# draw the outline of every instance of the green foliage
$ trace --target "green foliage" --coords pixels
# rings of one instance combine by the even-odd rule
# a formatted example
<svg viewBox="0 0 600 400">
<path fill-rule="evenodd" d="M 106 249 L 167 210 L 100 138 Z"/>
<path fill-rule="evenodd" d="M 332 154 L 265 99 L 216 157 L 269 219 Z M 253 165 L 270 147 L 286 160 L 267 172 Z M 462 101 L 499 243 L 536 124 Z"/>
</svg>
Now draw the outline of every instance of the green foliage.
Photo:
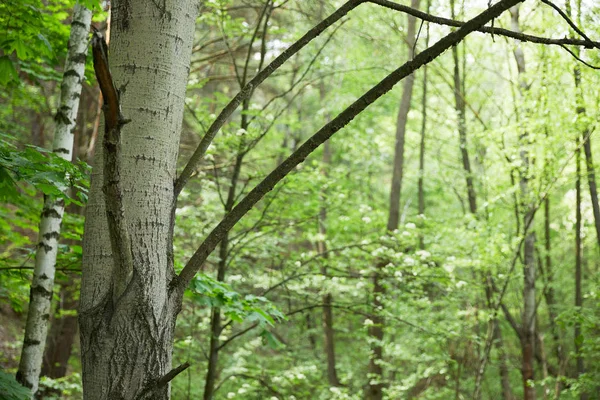
<svg viewBox="0 0 600 400">
<path fill-rule="evenodd" d="M 81 382 L 81 377 L 79 373 L 74 373 L 62 378 L 54 379 L 47 377 L 40 377 L 40 392 L 44 393 L 44 400 L 55 400 L 67 398 L 69 399 L 82 398 L 83 390 Z"/>
<path fill-rule="evenodd" d="M 386 232 L 398 108 L 402 84 L 367 109 L 329 141 L 330 161 L 326 161 L 321 147 L 268 194 L 229 234 L 224 273 L 219 274 L 220 256 L 214 252 L 189 288 L 177 323 L 174 361 L 189 361 L 192 367 L 172 382 L 173 398 L 202 398 L 213 312 L 221 312 L 217 399 L 363 399 L 372 354 L 374 314 L 384 318 L 383 358 L 387 399 L 471 398 L 489 324 L 496 314 L 503 339 L 502 347 L 493 346 L 483 383 L 483 398 L 501 398 L 500 365 L 502 352 L 508 357 L 509 382 L 515 398 L 522 397 L 520 342 L 503 311 L 510 312 L 521 323 L 523 274 L 519 250 L 523 237 L 523 204 L 530 200 L 538 209 L 531 228 L 536 234 L 538 329 L 549 365 L 562 374 L 544 378 L 541 366 L 535 366 L 538 392 L 562 383 L 561 399 L 576 399 L 584 392 L 595 393 L 600 379 L 600 350 L 598 258 L 591 199 L 583 176 L 584 307 L 573 307 L 576 139 L 586 130 L 597 131 L 599 75 L 581 65 L 581 101 L 573 80 L 573 59 L 560 48 L 522 44 L 527 63 L 528 92 L 520 94 L 512 55 L 516 42 L 474 33 L 458 47 L 467 106 L 467 142 L 478 205 L 478 215 L 469 214 L 457 130 L 451 54 L 445 54 L 429 65 L 424 178 L 425 210 L 421 215 L 417 209 L 423 72 L 418 70 L 406 130 L 400 225 L 395 232 Z M 408 57 L 405 43 L 406 15 L 365 3 L 353 12 L 316 59 L 330 29 L 306 47 L 258 88 L 220 131 L 192 179 L 177 200 L 173 261 L 178 272 L 225 213 L 225 203 L 234 181 L 234 165 L 240 154 L 244 156 L 234 192 L 236 203 L 306 139 Z M 58 197 L 75 206 L 85 205 L 89 166 L 69 163 L 31 143 L 38 125 L 49 129 L 56 106 L 73 2 L 69 0 L 0 2 L 0 86 L 0 166 L 0 297 L 21 313 L 25 308 L 43 195 Z M 269 2 L 275 6 L 262 44 L 263 26 L 253 36 L 265 0 L 213 0 L 202 2 L 193 53 L 181 141 L 180 169 L 219 112 L 239 90 L 239 81 L 248 63 L 247 79 L 270 61 L 342 2 L 296 0 Z M 83 216 L 67 214 L 63 222 L 57 281 L 65 284 L 79 269 L 82 253 Z M 561 37 L 569 32 L 551 9 L 523 4 L 527 31 L 546 37 Z M 342 386 L 334 387 L 328 382 L 323 322 L 326 296 L 331 297 L 337 373 Z M 75 362 L 72 375 L 60 380 L 43 380 L 43 386 L 66 397 L 80 398 L 80 366 Z M 587 3 L 580 21 L 591 37 L 598 37 L 598 7 Z M 521 196 L 522 150 L 530 151 L 529 196 Z M 587 372 L 576 377 L 574 343 L 580 344 Z M 552 323 L 568 356 L 567 365 L 559 365 Z M 549 198 L 550 250 L 545 247 L 544 199 Z M 381 273 L 381 309 L 375 309 L 373 274 Z M 95 114 L 82 112 L 81 133 L 91 132 Z M 466 2 L 460 20 L 473 15 L 485 4 Z M 450 16 L 447 2 L 432 2 L 431 13 Z M 448 33 L 448 27 L 430 25 L 432 41 Z M 598 52 L 587 50 L 580 55 L 589 62 L 599 64 Z M 424 23 L 415 50 L 422 51 L 427 27 Z M 488 298 L 486 278 L 491 277 L 497 286 Z M 84 5 L 99 11 L 98 0 L 81 0 Z M 596 133 L 590 135 L 594 156 L 599 150 Z M 504 286 L 503 309 L 493 310 Z M 552 289 L 557 304 L 548 305 L 545 295 Z M 5 374 L 0 375 L 0 393 L 10 382 Z M 497 19 L 498 26 L 510 26 L 507 16 Z M 85 75 L 94 82 L 90 62 Z M 552 259 L 552 280 L 545 258 Z M 96 11 L 95 22 L 106 16 Z M 586 114 L 575 112 L 583 104 Z"/>
<path fill-rule="evenodd" d="M 10 142 L 6 136 L 0 137 L 0 200 L 14 202 L 27 190 L 22 184 L 28 184 L 36 190 L 48 196 L 64 199 L 66 204 L 72 203 L 82 206 L 87 198 L 87 190 L 89 186 L 88 176 L 89 168 L 85 163 L 81 162 L 74 164 L 45 149 L 29 145 L 19 152 L 15 145 Z M 77 197 L 68 196 L 67 189 L 76 189 Z"/>
<path fill-rule="evenodd" d="M 0 391 L 2 394 L 2 398 L 6 400 L 26 400 L 30 399 L 31 395 L 31 391 L 21 385 L 15 380 L 14 376 L 3 371 L 0 371 Z"/>
<path fill-rule="evenodd" d="M 261 326 L 269 325 L 273 326 L 276 321 L 280 321 L 285 319 L 284 315 L 271 303 L 266 298 L 261 296 L 247 295 L 243 296 L 232 290 L 228 284 L 214 280 L 206 275 L 200 274 L 194 278 L 192 285 L 192 290 L 195 295 L 194 298 L 199 304 L 220 308 L 224 314 L 234 322 L 255 322 Z"/>
</svg>

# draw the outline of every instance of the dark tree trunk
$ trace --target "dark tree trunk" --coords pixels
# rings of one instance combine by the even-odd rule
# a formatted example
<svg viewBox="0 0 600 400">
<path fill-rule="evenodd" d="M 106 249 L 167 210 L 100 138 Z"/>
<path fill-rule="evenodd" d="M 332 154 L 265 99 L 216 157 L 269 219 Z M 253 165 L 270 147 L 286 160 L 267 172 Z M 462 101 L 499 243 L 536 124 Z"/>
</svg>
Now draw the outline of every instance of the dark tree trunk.
<svg viewBox="0 0 600 400">
<path fill-rule="evenodd" d="M 59 300 L 54 318 L 53 319 L 46 345 L 42 368 L 42 376 L 46 376 L 54 379 L 66 376 L 68 366 L 68 362 L 72 352 L 72 348 L 77 330 L 77 318 L 76 314 L 77 304 L 76 296 L 79 288 L 79 279 L 70 278 L 69 281 L 61 285 Z"/>
<path fill-rule="evenodd" d="M 211 323 L 210 328 L 211 334 L 209 347 L 207 373 L 205 381 L 204 400 L 212 400 L 214 394 L 218 372 L 218 365 L 220 345 L 219 337 L 222 331 L 221 316 L 221 311 L 219 307 L 212 307 L 211 312 Z M 244 155 L 244 150 L 240 149 L 234 166 L 227 198 L 224 209 L 225 214 L 229 213 L 233 207 L 235 202 L 237 185 L 241 171 Z M 225 282 L 226 271 L 228 262 L 229 240 L 229 235 L 227 232 L 219 245 L 219 258 L 217 274 L 217 282 Z M 246 114 L 242 113 L 242 129 L 248 129 Z M 246 102 L 244 105 L 244 111 L 248 109 Z"/>
<path fill-rule="evenodd" d="M 425 210 L 424 178 L 425 170 L 425 154 L 426 148 L 425 144 L 426 140 L 427 118 L 427 66 L 423 66 L 422 106 L 422 111 L 421 109 L 422 119 L 420 135 L 419 156 L 418 196 L 418 213 L 420 216 L 424 216 Z M 425 42 L 425 47 L 429 47 L 429 24 L 427 24 Z M 419 243 L 420 250 L 425 248 L 423 234 L 420 232 Z M 429 13 L 430 5 L 430 0 L 427 0 L 426 13 Z"/>
<path fill-rule="evenodd" d="M 575 235 L 575 308 L 579 313 L 583 304 L 582 289 L 582 234 L 581 230 L 582 226 L 581 201 L 581 175 L 580 160 L 581 158 L 579 145 L 581 140 L 577 140 L 577 144 L 575 156 L 576 168 L 576 212 Z M 583 358 L 581 354 L 581 323 L 577 320 L 574 326 L 574 345 L 576 356 L 576 375 L 579 376 L 584 372 Z"/>
</svg>

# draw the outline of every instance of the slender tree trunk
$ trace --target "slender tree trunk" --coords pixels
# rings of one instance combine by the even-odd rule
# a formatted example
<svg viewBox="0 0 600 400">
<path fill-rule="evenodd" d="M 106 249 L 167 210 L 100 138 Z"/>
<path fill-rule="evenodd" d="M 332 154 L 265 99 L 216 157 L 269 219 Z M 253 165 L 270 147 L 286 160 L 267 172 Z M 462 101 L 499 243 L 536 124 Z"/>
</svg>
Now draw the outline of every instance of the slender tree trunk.
<svg viewBox="0 0 600 400">
<path fill-rule="evenodd" d="M 68 362 L 72 353 L 72 349 L 78 329 L 77 322 L 77 313 L 80 285 L 80 279 L 78 275 L 71 275 L 60 284 L 59 299 L 51 324 L 46 344 L 42 368 L 42 376 L 47 376 L 54 379 L 63 377 L 67 375 Z M 88 127 L 90 115 L 93 119 L 95 115 L 97 91 L 84 86 L 81 93 L 78 121 L 77 125 L 74 129 L 74 142 L 71 161 L 75 162 L 81 159 L 87 159 L 87 144 L 92 135 Z M 65 212 L 71 215 L 83 215 L 84 208 L 73 203 L 67 206 Z M 74 246 L 81 246 L 81 239 L 66 239 L 64 243 Z"/>
<path fill-rule="evenodd" d="M 109 231 L 103 192 L 105 146 L 97 146 L 85 224 L 81 299 L 79 319 L 81 340 L 83 387 L 85 399 L 168 399 L 170 394 L 171 367 L 175 318 L 181 307 L 180 294 L 170 288 L 169 283 L 175 275 L 173 264 L 172 237 L 176 164 L 188 71 L 198 5 L 196 1 L 158 2 L 139 0 L 122 0 L 112 3 L 110 64 L 116 87 L 121 89 L 120 101 L 123 114 L 132 121 L 122 128 L 121 156 L 117 161 L 122 165 L 120 181 L 125 190 L 121 193 L 124 207 L 123 223 L 129 232 L 132 273 L 121 280 L 123 274 L 110 242 L 114 232 Z"/>
<path fill-rule="evenodd" d="M 383 359 L 384 320 L 381 314 L 383 307 L 383 299 L 385 295 L 385 288 L 380 272 L 384 265 L 378 265 L 373 277 L 373 314 L 371 318 L 373 322 L 368 331 L 371 353 L 368 369 L 368 383 L 365 395 L 366 400 L 381 400 L 383 396 L 384 381 L 382 364 Z M 397 119 L 394 161 L 390 197 L 390 205 L 387 226 L 387 231 L 392 231 L 398 228 L 400 212 L 400 201 L 403 172 L 405 137 L 408 114 L 410 110 L 414 81 L 414 74 L 411 74 L 404 79 L 403 90 Z M 408 16 L 406 40 L 410 60 L 414 57 L 414 52 L 416 29 L 416 19 L 412 16 Z M 421 0 L 411 0 L 411 7 L 418 9 Z"/>
<path fill-rule="evenodd" d="M 582 198 L 581 191 L 581 155 L 580 148 L 583 139 L 584 150 L 586 157 L 586 165 L 590 165 L 588 168 L 588 181 L 595 220 L 595 225 L 597 232 L 597 238 L 600 247 L 600 211 L 598 207 L 598 202 L 591 150 L 591 144 L 589 138 L 590 132 L 587 123 L 582 133 L 582 138 L 577 140 L 576 152 L 575 156 L 576 162 L 576 222 L 575 227 L 576 231 L 575 290 L 575 307 L 577 312 L 581 312 L 583 306 L 582 287 L 582 221 L 581 202 Z M 581 354 L 581 323 L 577 320 L 574 326 L 574 345 L 576 356 L 576 375 L 579 376 L 585 372 L 584 360 Z M 581 73 L 579 65 L 577 63 L 574 68 L 574 78 L 576 89 L 576 110 L 578 117 L 585 116 L 585 110 L 584 99 L 581 84 Z M 577 13 L 578 25 L 581 26 L 581 1 L 577 1 Z M 571 17 L 571 5 L 570 0 L 566 4 L 566 11 L 568 16 Z M 587 400 L 587 396 L 584 392 L 580 397 L 581 400 Z M 580 50 L 576 48 L 576 54 L 579 55 Z"/>
<path fill-rule="evenodd" d="M 205 381 L 204 400 L 212 400 L 214 393 L 218 368 L 219 350 L 220 342 L 219 337 L 222 331 L 221 320 L 221 311 L 219 307 L 213 307 L 211 311 L 211 332 L 206 380 Z M 242 166 L 244 154 L 240 148 L 234 167 L 227 198 L 225 205 L 225 214 L 229 213 L 234 205 L 236 194 L 237 186 Z M 229 247 L 229 236 L 227 233 L 219 244 L 219 258 L 217 276 L 217 281 L 221 283 L 225 281 Z M 241 129 L 248 129 L 246 115 L 243 111 Z M 244 111 L 248 110 L 245 102 Z"/>
<path fill-rule="evenodd" d="M 328 382 L 330 386 L 340 386 L 340 382 L 338 377 L 336 368 L 335 347 L 333 320 L 332 297 L 331 293 L 327 292 L 322 297 L 323 304 L 322 311 L 322 319 L 324 339 L 324 348 L 327 359 L 327 372 Z M 324 142 L 323 159 L 323 174 L 327 177 L 327 168 L 331 162 L 331 151 L 329 141 Z M 324 204 L 320 207 L 319 232 L 324 238 L 327 232 L 326 228 L 327 210 Z M 317 246 L 319 253 L 324 254 L 324 261 L 327 262 L 327 248 L 325 239 L 318 241 Z M 327 268 L 325 265 L 322 269 L 323 274 L 327 274 Z"/>
<path fill-rule="evenodd" d="M 514 398 L 511 387 L 509 371 L 508 366 L 508 358 L 504 346 L 503 338 L 501 329 L 497 319 L 494 320 L 495 326 L 495 340 L 496 348 L 498 353 L 499 361 L 499 366 L 501 386 L 502 400 L 513 400 Z"/>
<path fill-rule="evenodd" d="M 459 142 L 463 167 L 465 175 L 469 207 L 469 211 L 475 216 L 477 212 L 477 206 L 473 178 L 467 144 L 466 111 L 466 105 L 462 88 L 461 78 L 460 74 L 459 65 L 458 46 L 452 46 L 452 52 L 454 63 L 454 74 L 453 72 L 454 86 L 455 108 L 457 114 L 458 122 Z"/>
<path fill-rule="evenodd" d="M 390 194 L 390 205 L 387 226 L 387 231 L 392 231 L 398 228 L 400 213 L 400 201 L 403 173 L 406 127 L 411 104 L 414 81 L 414 73 L 404 79 L 403 90 L 397 119 L 393 170 Z M 385 287 L 379 272 L 375 271 L 373 279 L 373 307 L 375 311 L 371 319 L 374 323 L 368 328 L 368 333 L 371 338 L 371 356 L 368 371 L 369 384 L 364 397 L 368 400 L 379 400 L 383 398 L 383 350 L 384 328 L 385 321 L 378 311 L 383 309 L 383 298 L 385 294 Z M 414 57 L 414 51 L 416 27 L 416 18 L 408 16 L 406 40 L 410 60 Z M 420 0 L 411 0 L 411 7 L 418 8 Z M 378 270 L 384 265 L 377 265 Z"/>
<path fill-rule="evenodd" d="M 529 139 L 525 126 L 520 136 L 521 152 L 520 188 L 522 200 L 522 206 L 524 213 L 523 222 L 525 238 L 524 243 L 524 273 L 523 306 L 521 334 L 522 360 L 522 372 L 524 391 L 524 400 L 534 400 L 536 396 L 536 390 L 531 382 L 534 378 L 535 342 L 536 338 L 535 331 L 536 309 L 535 286 L 536 275 L 535 256 L 535 235 L 533 231 L 533 219 L 534 215 L 529 184 L 530 166 Z M 514 55 L 518 70 L 520 91 L 522 96 L 527 91 L 528 87 L 522 76 L 525 72 L 525 60 L 522 48 L 517 44 L 514 50 Z M 520 4 L 510 8 L 511 16 L 511 26 L 514 31 L 520 32 L 519 17 Z"/>
<path fill-rule="evenodd" d="M 425 210 L 424 180 L 425 168 L 425 154 L 426 148 L 425 144 L 426 140 L 427 118 L 427 66 L 423 66 L 422 106 L 422 121 L 420 134 L 419 157 L 418 195 L 418 213 L 420 216 L 424 216 Z M 425 47 L 429 47 L 429 24 L 427 24 L 425 42 Z M 424 239 L 422 233 L 420 233 L 419 244 L 420 249 L 424 249 Z M 430 0 L 427 0 L 426 13 L 429 13 L 430 7 Z"/>
<path fill-rule="evenodd" d="M 581 190 L 581 174 L 580 161 L 581 157 L 580 152 L 580 140 L 577 140 L 577 144 L 575 156 L 576 168 L 576 212 L 575 235 L 575 308 L 579 313 L 583 304 L 582 291 L 582 235 Z M 574 345 L 576 356 L 576 370 L 577 376 L 581 375 L 584 371 L 583 358 L 581 355 L 581 323 L 576 320 L 574 327 Z"/>
<path fill-rule="evenodd" d="M 55 273 L 55 266 L 58 249 L 58 242 L 64 209 L 64 201 L 45 196 L 39 231 L 39 242 L 36 254 L 35 267 L 31 286 L 29 307 L 23 345 L 17 378 L 20 383 L 31 389 L 33 393 L 37 392 L 48 328 Z M 91 19 L 91 11 L 76 3 L 74 10 L 66 62 L 61 87 L 61 97 L 56 117 L 56 127 L 53 144 L 53 152 L 66 160 L 71 160 L 73 145 L 73 130 L 75 126 L 84 73 L 87 50 L 87 40 Z"/>
<path fill-rule="evenodd" d="M 545 285 L 544 296 L 548 309 L 548 315 L 551 333 L 553 338 L 555 355 L 556 355 L 559 365 L 563 365 L 566 361 L 566 357 L 562 343 L 560 332 L 556 322 L 556 302 L 554 292 L 554 278 L 551 253 L 550 214 L 550 201 L 548 197 L 544 200 L 544 225 L 545 247 L 545 271 L 543 271 L 546 280 Z M 540 266 L 542 265 L 540 259 Z"/>
<path fill-rule="evenodd" d="M 332 294 L 328 292 L 323 295 L 322 320 L 324 340 L 324 348 L 327 359 L 327 375 L 329 386 L 340 386 L 340 382 L 337 375 L 335 351 L 335 343 L 333 321 Z M 327 263 L 328 259 L 326 240 L 327 230 L 326 226 L 327 220 L 326 193 L 322 192 L 322 203 L 319 214 L 319 232 L 322 237 L 317 243 L 318 252 L 323 255 L 324 262 Z M 332 156 L 329 139 L 323 145 L 322 168 L 321 172 L 327 179 Z M 325 82 L 321 81 L 319 94 L 321 102 L 324 102 L 326 95 Z M 325 265 L 321 271 L 325 276 L 327 272 L 327 265 Z"/>
<path fill-rule="evenodd" d="M 458 46 L 453 46 L 452 51 L 454 64 L 453 75 L 455 106 L 457 116 L 459 137 L 459 143 L 463 167 L 465 175 L 469 210 L 472 215 L 477 219 L 477 197 L 474 185 L 473 174 L 471 168 L 467 137 L 466 115 L 465 84 L 464 76 L 465 72 L 463 68 L 463 80 L 461 77 L 458 50 Z M 490 320 L 488 328 L 493 330 L 493 334 L 491 338 L 495 343 L 498 350 L 501 387 L 504 400 L 512 399 L 512 393 L 511 389 L 506 356 L 503 348 L 504 344 L 497 318 Z M 493 279 L 492 274 L 488 271 L 486 275 L 481 277 L 486 281 L 485 290 L 485 294 L 488 308 L 493 308 Z M 475 398 L 478 399 L 480 395 L 483 376 L 485 371 L 485 367 L 477 369 L 476 382 Z M 452 18 L 455 19 L 454 4 L 452 0 L 451 5 Z M 463 53 L 463 62 L 465 57 Z"/>
<path fill-rule="evenodd" d="M 398 228 L 400 212 L 400 201 L 403 173 L 405 138 L 408 114 L 410 110 L 414 81 L 414 74 L 411 74 L 404 79 L 402 95 L 399 110 L 397 117 L 396 134 L 393 170 L 390 197 L 390 206 L 387 229 L 391 231 Z M 414 58 L 414 47 L 415 41 L 416 21 L 415 17 L 408 16 L 408 24 L 406 37 L 406 41 L 408 48 L 409 59 Z M 420 0 L 411 0 L 411 7 L 418 8 Z"/>
<path fill-rule="evenodd" d="M 584 151 L 585 155 L 587 176 L 594 217 L 595 226 L 597 237 L 598 248 L 600 249 L 600 207 L 598 199 L 598 193 L 595 176 L 595 170 L 590 140 L 589 136 L 591 132 L 588 127 L 582 134 Z M 582 106 L 578 109 L 585 113 L 585 111 Z"/>
</svg>

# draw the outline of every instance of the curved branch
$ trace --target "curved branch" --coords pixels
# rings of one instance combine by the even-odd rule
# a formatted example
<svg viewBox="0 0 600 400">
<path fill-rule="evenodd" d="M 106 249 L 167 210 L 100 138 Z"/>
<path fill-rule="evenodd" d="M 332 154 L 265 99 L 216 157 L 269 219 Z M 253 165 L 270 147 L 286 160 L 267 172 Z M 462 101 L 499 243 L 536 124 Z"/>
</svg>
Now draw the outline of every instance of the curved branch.
<svg viewBox="0 0 600 400">
<path fill-rule="evenodd" d="M 467 23 L 465 22 L 439 17 L 387 0 L 350 0 L 328 17 L 318 24 L 276 58 L 250 81 L 240 91 L 225 107 L 210 127 L 175 183 L 175 196 L 177 197 L 190 178 L 202 159 L 212 141 L 218 132 L 242 101 L 248 98 L 252 91 L 289 59 L 325 30 L 343 17 L 359 5 L 366 2 L 372 3 L 390 9 L 403 12 L 429 22 L 455 27 L 462 27 Z M 481 26 L 474 30 L 484 33 L 503 36 L 526 42 L 549 45 L 572 45 L 588 47 L 592 45 L 600 48 L 600 42 L 567 38 L 559 39 L 547 38 L 516 32 L 501 28 Z"/>
<path fill-rule="evenodd" d="M 541 0 L 541 2 L 549 6 L 555 10 L 569 25 L 574 31 L 584 38 L 587 43 L 587 47 L 592 48 L 590 47 L 595 47 L 600 48 L 600 46 L 589 38 L 575 23 L 573 23 L 567 14 L 564 12 L 557 6 L 549 0 Z"/>
<path fill-rule="evenodd" d="M 224 124 L 242 102 L 249 97 L 253 90 L 289 59 L 330 26 L 338 21 L 365 0 L 350 0 L 332 14 L 310 30 L 301 38 L 293 44 L 282 53 L 245 85 L 240 91 L 225 107 L 211 125 L 175 183 L 175 197 L 177 197 L 185 185 L 200 162 L 213 139 Z"/>
<path fill-rule="evenodd" d="M 223 219 L 212 231 L 191 258 L 178 276 L 174 278 L 170 285 L 181 297 L 185 289 L 221 240 L 254 205 L 279 182 L 318 147 L 345 126 L 370 105 L 393 88 L 399 81 L 411 74 L 422 66 L 429 63 L 451 47 L 457 44 L 470 33 L 480 28 L 485 24 L 509 8 L 523 0 L 502 0 L 467 22 L 457 30 L 449 34 L 391 73 L 318 131 L 277 167 L 228 213 Z"/>
<path fill-rule="evenodd" d="M 585 34 L 581 35 L 588 40 L 580 40 L 568 38 L 557 39 L 540 37 L 533 35 L 525 34 L 501 28 L 483 26 L 475 30 L 484 33 L 503 36 L 519 40 L 523 42 L 529 42 L 538 44 L 553 45 L 572 45 L 588 47 L 593 46 L 597 47 L 600 46 L 600 42 L 591 41 Z M 368 2 L 393 10 L 403 12 L 410 15 L 432 23 L 454 27 L 459 27 L 464 26 L 465 22 L 435 16 L 389 0 L 368 0 Z"/>
</svg>

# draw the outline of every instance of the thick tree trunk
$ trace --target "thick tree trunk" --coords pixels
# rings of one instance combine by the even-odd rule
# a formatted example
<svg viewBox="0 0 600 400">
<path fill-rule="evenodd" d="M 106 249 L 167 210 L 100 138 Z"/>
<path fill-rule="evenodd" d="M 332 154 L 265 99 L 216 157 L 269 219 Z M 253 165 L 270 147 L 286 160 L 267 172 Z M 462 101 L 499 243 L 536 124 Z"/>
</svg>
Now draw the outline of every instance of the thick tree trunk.
<svg viewBox="0 0 600 400">
<path fill-rule="evenodd" d="M 55 273 L 55 266 L 58 249 L 58 242 L 64 209 L 64 201 L 45 196 L 39 231 L 39 242 L 36 254 L 35 266 L 30 294 L 30 300 L 22 352 L 16 379 L 26 387 L 31 388 L 33 393 L 37 392 L 48 328 Z M 56 127 L 53 144 L 53 152 L 66 160 L 71 160 L 73 145 L 73 130 L 75 126 L 84 73 L 88 42 L 87 37 L 90 28 L 91 11 L 78 4 L 75 5 L 67 55 L 61 88 L 61 96 L 59 108 L 56 115 Z"/>
<path fill-rule="evenodd" d="M 121 272 L 112 250 L 102 189 L 104 178 L 103 146 L 97 146 L 85 226 L 81 299 L 79 319 L 81 336 L 83 384 L 85 399 L 168 399 L 170 390 L 168 381 L 171 365 L 175 319 L 180 307 L 180 297 L 170 290 L 169 283 L 174 276 L 172 246 L 175 171 L 190 56 L 198 4 L 192 0 L 155 2 L 139 0 L 123 0 L 112 3 L 111 47 L 110 58 L 115 86 L 122 89 L 120 99 L 124 116 L 132 121 L 122 128 L 120 164 L 124 217 L 131 244 L 132 274 L 125 282 L 116 282 Z M 124 289 L 121 295 L 113 291 L 113 287 Z"/>
<path fill-rule="evenodd" d="M 371 318 L 373 325 L 369 327 L 368 334 L 371 342 L 370 346 L 371 352 L 368 370 L 368 383 L 365 395 L 366 400 L 381 400 L 383 396 L 384 381 L 382 364 L 383 359 L 384 320 L 381 314 L 385 292 L 385 287 L 379 272 L 385 264 L 378 264 L 373 279 L 373 314 Z M 387 224 L 387 231 L 392 231 L 398 228 L 400 213 L 400 201 L 403 173 L 405 139 L 407 120 L 410 109 L 414 83 L 414 74 L 410 74 L 404 80 L 401 100 L 397 118 L 394 159 L 390 197 L 390 205 Z M 406 39 L 408 50 L 409 60 L 414 57 L 414 49 L 416 29 L 416 17 L 408 16 Z M 418 9 L 420 0 L 411 0 L 411 7 Z"/>
<path fill-rule="evenodd" d="M 533 385 L 534 375 L 535 345 L 536 336 L 535 331 L 536 309 L 535 286 L 536 275 L 535 256 L 535 235 L 533 231 L 533 219 L 534 215 L 529 184 L 530 176 L 530 156 L 528 148 L 530 141 L 525 127 L 520 135 L 521 153 L 520 188 L 522 200 L 522 207 L 524 212 L 523 223 L 525 236 L 523 253 L 524 265 L 523 309 L 522 316 L 521 336 L 522 358 L 522 374 L 524 390 L 524 400 L 534 400 L 536 396 L 536 391 Z M 525 60 L 522 48 L 518 45 L 513 49 L 518 71 L 520 91 L 522 95 L 528 88 L 523 76 L 525 72 Z M 510 8 L 511 16 L 511 26 L 514 31 L 520 32 L 519 17 L 520 4 Z"/>
</svg>

